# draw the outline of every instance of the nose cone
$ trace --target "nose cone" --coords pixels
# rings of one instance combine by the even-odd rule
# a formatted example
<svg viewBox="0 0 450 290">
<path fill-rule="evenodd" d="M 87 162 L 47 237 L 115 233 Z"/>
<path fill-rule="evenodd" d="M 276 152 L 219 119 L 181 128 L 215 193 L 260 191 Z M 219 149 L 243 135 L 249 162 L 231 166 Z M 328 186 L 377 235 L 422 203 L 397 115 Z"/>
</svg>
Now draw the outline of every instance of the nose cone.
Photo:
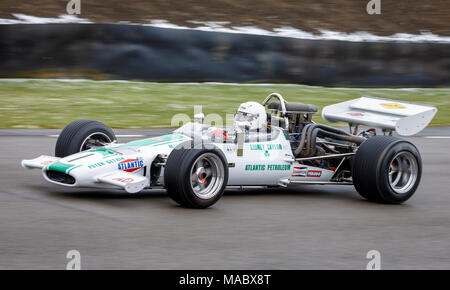
<svg viewBox="0 0 450 290">
<path fill-rule="evenodd" d="M 117 163 L 124 160 L 121 154 L 107 149 L 92 149 L 94 150 L 85 151 L 68 156 L 61 159 L 56 162 L 52 163 L 47 166 L 46 170 L 50 170 L 59 172 L 67 174 L 73 174 L 76 170 L 78 173 L 82 169 L 88 172 L 92 173 L 96 172 L 101 169 L 111 167 L 115 168 Z"/>
<path fill-rule="evenodd" d="M 43 174 L 46 179 L 52 182 L 70 186 L 93 186 L 98 182 L 97 177 L 118 170 L 118 164 L 126 159 L 121 153 L 106 149 L 90 149 L 92 150 L 85 151 L 68 156 L 48 165 L 43 171 Z M 74 182 L 68 182 L 69 179 Z"/>
</svg>

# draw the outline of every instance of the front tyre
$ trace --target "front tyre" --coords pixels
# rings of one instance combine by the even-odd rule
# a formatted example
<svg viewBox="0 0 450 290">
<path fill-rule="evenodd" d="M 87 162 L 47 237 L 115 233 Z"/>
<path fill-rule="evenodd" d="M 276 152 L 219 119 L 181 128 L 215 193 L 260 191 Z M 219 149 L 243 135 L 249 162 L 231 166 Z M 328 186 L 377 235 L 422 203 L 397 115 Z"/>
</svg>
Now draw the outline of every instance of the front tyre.
<svg viewBox="0 0 450 290">
<path fill-rule="evenodd" d="M 109 127 L 102 123 L 97 121 L 81 119 L 70 123 L 61 132 L 57 140 L 55 148 L 55 157 L 63 157 L 96 147 L 108 144 L 116 140 L 116 137 L 114 133 Z"/>
<path fill-rule="evenodd" d="M 415 192 L 420 182 L 422 170 L 422 163 L 420 154 L 415 146 L 410 142 L 393 137 L 387 136 L 374 136 L 363 143 L 358 149 L 355 155 L 352 170 L 353 182 L 355 187 L 359 194 L 368 200 L 392 204 L 399 204 L 409 199 Z"/>
<path fill-rule="evenodd" d="M 209 207 L 218 201 L 222 196 L 228 181 L 228 168 L 225 156 L 221 151 L 213 147 L 209 148 L 202 146 L 199 148 L 188 148 L 190 142 L 181 144 L 175 148 L 169 156 L 166 165 L 164 176 L 164 182 L 169 196 L 176 202 L 182 206 L 192 208 L 205 208 Z"/>
</svg>

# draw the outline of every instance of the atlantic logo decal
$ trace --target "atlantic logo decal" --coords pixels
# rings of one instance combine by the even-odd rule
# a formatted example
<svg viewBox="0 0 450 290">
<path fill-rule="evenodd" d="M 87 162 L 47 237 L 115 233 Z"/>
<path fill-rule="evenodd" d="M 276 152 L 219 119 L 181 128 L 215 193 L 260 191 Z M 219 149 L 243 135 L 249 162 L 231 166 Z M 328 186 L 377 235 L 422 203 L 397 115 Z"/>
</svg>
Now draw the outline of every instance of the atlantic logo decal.
<svg viewBox="0 0 450 290">
<path fill-rule="evenodd" d="M 291 165 L 287 164 L 267 164 L 269 165 L 263 164 L 248 164 L 246 165 L 245 166 L 245 171 L 280 171 L 289 170 L 291 169 Z"/>
<path fill-rule="evenodd" d="M 139 158 L 135 158 L 137 159 L 127 159 L 119 163 L 118 164 L 118 169 L 124 171 L 128 172 L 132 172 L 136 171 L 140 169 L 144 166 L 143 160 Z"/>
</svg>

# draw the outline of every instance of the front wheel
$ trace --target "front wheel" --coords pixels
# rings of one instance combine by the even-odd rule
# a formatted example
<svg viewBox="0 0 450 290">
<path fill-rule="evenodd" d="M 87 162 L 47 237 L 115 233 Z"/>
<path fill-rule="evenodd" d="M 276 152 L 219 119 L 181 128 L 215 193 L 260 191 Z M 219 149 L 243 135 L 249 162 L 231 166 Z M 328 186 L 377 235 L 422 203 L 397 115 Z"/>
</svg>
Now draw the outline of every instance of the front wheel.
<svg viewBox="0 0 450 290">
<path fill-rule="evenodd" d="M 219 149 L 202 147 L 200 148 L 186 148 L 187 143 L 183 143 L 173 150 L 169 156 L 167 161 L 164 176 L 164 183 L 170 197 L 176 202 L 182 206 L 192 208 L 206 208 L 217 202 L 221 197 L 226 187 L 228 179 L 228 168 L 224 154 Z"/>
<path fill-rule="evenodd" d="M 91 120 L 81 119 L 70 123 L 61 132 L 57 140 L 55 148 L 55 157 L 63 157 L 96 147 L 108 144 L 116 140 L 116 137 L 113 131 L 106 125 L 100 122 Z"/>
<path fill-rule="evenodd" d="M 374 136 L 363 143 L 358 149 L 354 158 L 352 172 L 353 182 L 357 191 L 365 198 L 372 201 L 394 204 L 399 204 L 409 199 L 415 192 L 420 182 L 422 170 L 422 164 L 420 154 L 415 146 L 410 142 L 393 137 L 385 136 Z"/>
</svg>

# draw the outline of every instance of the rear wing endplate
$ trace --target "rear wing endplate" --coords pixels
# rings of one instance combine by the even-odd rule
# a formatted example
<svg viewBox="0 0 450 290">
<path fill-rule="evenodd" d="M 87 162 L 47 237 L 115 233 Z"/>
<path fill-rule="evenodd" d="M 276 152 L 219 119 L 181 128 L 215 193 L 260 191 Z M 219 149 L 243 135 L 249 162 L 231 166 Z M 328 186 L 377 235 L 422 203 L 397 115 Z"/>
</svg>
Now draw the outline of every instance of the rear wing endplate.
<svg viewBox="0 0 450 290">
<path fill-rule="evenodd" d="M 322 117 L 325 121 L 333 123 L 336 122 L 346 122 L 352 125 L 362 125 L 380 128 L 387 131 L 396 131 L 399 135 L 406 136 L 410 136 L 418 133 L 426 127 L 434 117 L 437 111 L 436 107 L 425 105 L 421 105 L 397 101 L 366 96 L 356 99 L 324 107 L 322 111 Z"/>
</svg>

